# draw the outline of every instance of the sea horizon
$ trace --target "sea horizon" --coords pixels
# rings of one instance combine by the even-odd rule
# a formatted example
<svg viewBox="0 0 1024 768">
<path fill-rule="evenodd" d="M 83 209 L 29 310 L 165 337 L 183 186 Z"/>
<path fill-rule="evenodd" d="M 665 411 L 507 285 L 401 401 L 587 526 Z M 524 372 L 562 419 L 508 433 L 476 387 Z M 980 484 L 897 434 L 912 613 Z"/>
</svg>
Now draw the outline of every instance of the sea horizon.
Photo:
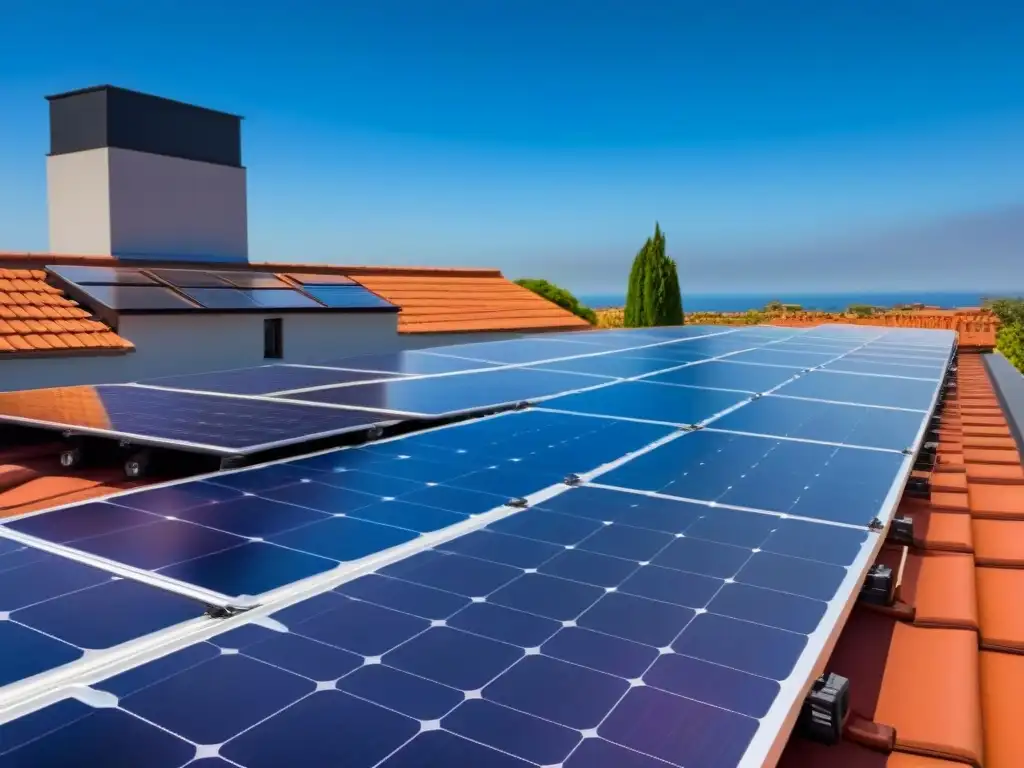
<svg viewBox="0 0 1024 768">
<path fill-rule="evenodd" d="M 1002 290 L 987 292 L 917 292 L 913 291 L 897 292 L 864 292 L 826 293 L 822 292 L 729 294 L 721 293 L 683 294 L 684 312 L 741 312 L 753 309 L 761 309 L 770 302 L 779 301 L 785 304 L 796 304 L 807 310 L 842 311 L 852 304 L 864 304 L 887 307 L 899 304 L 922 304 L 946 309 L 980 306 L 985 298 L 1023 295 L 1024 291 L 1015 292 Z M 625 293 L 603 292 L 577 294 L 577 298 L 586 306 L 596 309 L 622 307 L 625 303 Z"/>
</svg>

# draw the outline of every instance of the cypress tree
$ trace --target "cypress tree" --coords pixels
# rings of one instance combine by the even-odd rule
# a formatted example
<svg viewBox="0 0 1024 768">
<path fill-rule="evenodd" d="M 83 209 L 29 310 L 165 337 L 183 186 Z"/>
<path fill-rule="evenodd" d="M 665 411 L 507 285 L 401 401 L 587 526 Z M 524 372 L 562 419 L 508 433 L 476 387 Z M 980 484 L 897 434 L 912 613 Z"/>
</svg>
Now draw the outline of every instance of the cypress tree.
<svg viewBox="0 0 1024 768">
<path fill-rule="evenodd" d="M 625 327 L 644 327 L 660 325 L 677 325 L 683 322 L 682 307 L 676 263 L 666 255 L 666 239 L 657 222 L 655 233 L 649 238 L 634 260 L 630 276 L 624 320 Z"/>
</svg>

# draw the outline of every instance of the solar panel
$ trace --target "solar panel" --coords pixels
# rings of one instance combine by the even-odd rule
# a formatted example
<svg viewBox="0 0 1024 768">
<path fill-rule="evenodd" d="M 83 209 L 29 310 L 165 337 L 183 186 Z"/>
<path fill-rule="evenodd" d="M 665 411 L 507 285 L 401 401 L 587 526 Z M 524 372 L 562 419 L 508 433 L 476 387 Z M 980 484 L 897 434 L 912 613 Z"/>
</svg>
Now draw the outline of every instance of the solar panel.
<svg viewBox="0 0 1024 768">
<path fill-rule="evenodd" d="M 705 389 L 689 389 L 640 381 L 628 381 L 597 389 L 553 398 L 544 402 L 545 407 L 581 413 L 621 418 L 640 419 L 683 425 L 696 424 L 720 412 L 736 405 L 749 397 L 748 393 Z"/>
<path fill-rule="evenodd" d="M 778 395 L 810 398 L 893 408 L 903 408 L 924 411 L 931 408 L 937 389 L 937 381 L 909 379 L 890 377 L 874 377 L 868 382 L 865 377 L 854 374 L 813 371 L 784 386 L 778 391 Z"/>
<path fill-rule="evenodd" d="M 80 285 L 79 289 L 91 300 L 118 312 L 142 312 L 176 310 L 189 310 L 194 311 L 198 308 L 185 298 L 164 287 L 137 285 Z"/>
<path fill-rule="evenodd" d="M 429 350 L 419 351 L 411 350 L 379 354 L 348 357 L 325 360 L 320 364 L 351 370 L 412 375 L 449 373 L 494 368 L 497 364 L 481 362 L 431 354 Z"/>
<path fill-rule="evenodd" d="M 148 489 L 3 522 L 4 537 L 85 551 L 115 573 L 132 564 L 166 587 L 267 606 L 242 626 L 93 684 L 91 689 L 0 727 L 0 755 L 19 764 L 137 762 L 140 754 L 158 768 L 216 756 L 239 765 L 326 764 L 412 768 L 427 765 L 537 766 L 756 766 L 776 752 L 811 676 L 829 648 L 883 541 L 937 393 L 937 382 L 849 373 L 810 372 L 794 381 L 857 383 L 861 403 L 894 396 L 890 381 L 928 384 L 933 392 L 925 411 L 912 411 L 772 396 L 743 398 L 693 432 L 609 415 L 605 407 L 649 399 L 648 391 L 675 393 L 675 411 L 711 407 L 708 397 L 737 394 L 677 384 L 617 382 L 554 402 L 603 393 L 599 417 L 530 409 L 320 455 Z M 796 368 L 732 364 L 721 371 L 764 368 L 765 376 L 802 373 Z M 827 333 L 868 340 L 881 333 L 829 328 Z M 310 597 L 299 601 L 294 582 L 315 572 L 324 576 L 303 582 Z M 435 378 L 480 381 L 488 373 Z M 235 537 L 228 549 L 217 549 L 219 536 Z"/>
<path fill-rule="evenodd" d="M 285 289 L 290 287 L 283 281 L 275 275 L 271 273 L 234 271 L 214 273 L 217 277 L 236 287 L 246 289 Z"/>
<path fill-rule="evenodd" d="M 150 273 L 178 288 L 223 288 L 230 287 L 230 284 L 213 273 L 205 271 L 181 269 L 150 269 Z"/>
<path fill-rule="evenodd" d="M 397 308 L 389 302 L 359 285 L 334 285 L 322 286 L 304 285 L 303 290 L 323 304 L 331 308 L 360 309 Z"/>
<path fill-rule="evenodd" d="M 245 454 L 324 436 L 364 429 L 401 420 L 402 415 L 319 408 L 264 399 L 219 397 L 215 395 L 164 390 L 132 385 L 98 385 L 0 393 L 0 420 L 9 422 L 129 440 L 138 444 L 161 445 L 226 455 Z"/>
<path fill-rule="evenodd" d="M 732 362 L 742 362 L 798 368 L 809 368 L 827 363 L 838 355 L 843 353 L 829 350 L 820 352 L 789 351 L 766 348 L 762 348 L 738 353 L 729 357 Z"/>
<path fill-rule="evenodd" d="M 0 624 L 0 642 L 7 651 L 0 659 L 0 688 L 79 660 L 87 653 L 109 649 L 203 615 L 205 608 L 202 604 L 138 582 L 115 578 L 109 572 L 0 538 L 0 609 L 5 615 Z"/>
<path fill-rule="evenodd" d="M 518 339 L 430 348 L 432 353 L 448 355 L 458 358 L 506 365 L 511 364 L 526 364 L 590 354 L 601 354 L 605 351 L 592 345 L 566 340 L 548 340 L 542 337 L 533 337 L 526 339 Z M 646 341 L 641 343 L 653 343 Z"/>
<path fill-rule="evenodd" d="M 49 545 L 67 547 L 121 568 L 139 569 L 204 597 L 214 594 L 221 603 L 249 603 L 253 597 L 412 541 L 422 535 L 452 526 L 565 478 L 568 473 L 589 470 L 672 432 L 664 427 L 526 411 L 381 443 L 364 449 L 344 449 L 309 458 L 140 491 L 4 521 L 3 531 Z"/>
<path fill-rule="evenodd" d="M 118 267 L 55 266 L 46 266 L 47 271 L 68 282 L 83 285 L 154 285 L 155 281 L 137 269 Z"/>
<path fill-rule="evenodd" d="M 531 366 L 536 369 L 579 373 L 616 378 L 627 378 L 651 374 L 681 365 L 682 361 L 636 357 L 631 357 L 621 354 L 571 358 L 565 360 Z"/>
<path fill-rule="evenodd" d="M 294 401 L 362 408 L 372 408 L 423 416 L 444 416 L 518 403 L 593 386 L 602 382 L 593 377 L 576 374 L 509 368 L 434 378 L 413 378 L 320 389 L 304 392 L 294 392 L 278 395 Z"/>
<path fill-rule="evenodd" d="M 304 286 L 355 285 L 355 281 L 345 275 L 335 274 L 319 274 L 297 273 L 289 273 L 288 277 Z"/>
<path fill-rule="evenodd" d="M 322 309 L 321 304 L 295 290 L 289 289 L 266 289 L 246 291 L 246 295 L 259 306 L 263 308 L 277 310 L 277 309 L 308 308 Z"/>
<path fill-rule="evenodd" d="M 843 359 L 823 366 L 822 370 L 872 374 L 882 376 L 899 376 L 911 378 L 922 378 L 937 381 L 942 378 L 946 365 L 919 365 L 912 363 L 901 362 L 888 363 L 862 357 L 855 357 L 851 355 Z"/>
<path fill-rule="evenodd" d="M 752 392 L 763 392 L 781 385 L 794 375 L 794 371 L 786 368 L 754 365 L 744 365 L 723 360 L 693 365 L 652 376 L 646 381 L 695 387 L 731 389 Z"/>
<path fill-rule="evenodd" d="M 142 383 L 171 388 L 207 392 L 250 395 L 263 395 L 283 390 L 385 379 L 398 376 L 395 374 L 280 364 L 215 372 L 162 377 L 144 380 Z"/>
<path fill-rule="evenodd" d="M 215 310 L 290 309 L 322 309 L 321 305 L 310 298 L 290 288 L 282 289 L 239 289 L 223 287 L 225 288 L 182 288 L 182 292 L 189 296 L 206 308 Z"/>
</svg>

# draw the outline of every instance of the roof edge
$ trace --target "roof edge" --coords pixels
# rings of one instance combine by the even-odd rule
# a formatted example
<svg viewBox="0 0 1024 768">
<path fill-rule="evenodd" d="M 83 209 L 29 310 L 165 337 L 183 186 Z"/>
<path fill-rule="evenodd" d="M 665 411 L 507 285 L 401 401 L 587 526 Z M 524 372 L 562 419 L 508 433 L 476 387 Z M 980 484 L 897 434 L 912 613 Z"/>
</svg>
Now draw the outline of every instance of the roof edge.
<svg viewBox="0 0 1024 768">
<path fill-rule="evenodd" d="M 121 259 L 111 256 L 75 254 L 59 254 L 39 252 L 0 252 L 0 267 L 38 269 L 48 265 L 79 266 L 122 266 L 166 268 L 211 269 L 218 271 L 240 271 L 261 270 L 279 273 L 298 273 L 364 275 L 384 274 L 399 277 L 503 277 L 499 268 L 482 268 L 352 265 L 322 264 L 250 261 L 243 264 L 226 262 L 209 262 L 156 257 L 144 259 Z"/>
</svg>

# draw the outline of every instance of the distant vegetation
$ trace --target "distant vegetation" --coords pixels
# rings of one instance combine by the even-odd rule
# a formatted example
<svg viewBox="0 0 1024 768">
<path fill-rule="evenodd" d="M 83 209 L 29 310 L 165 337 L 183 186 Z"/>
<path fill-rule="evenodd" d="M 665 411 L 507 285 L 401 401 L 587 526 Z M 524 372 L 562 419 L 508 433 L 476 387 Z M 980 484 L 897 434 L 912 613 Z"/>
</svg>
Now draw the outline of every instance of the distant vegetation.
<svg viewBox="0 0 1024 768">
<path fill-rule="evenodd" d="M 683 324 L 683 310 L 676 263 L 667 256 L 665 236 L 660 229 L 660 225 L 656 224 L 654 235 L 647 240 L 634 259 L 629 279 L 623 322 L 626 327 L 643 327 Z"/>
<path fill-rule="evenodd" d="M 1000 326 L 998 331 L 996 348 L 1019 370 L 1024 374 L 1024 298 L 1003 298 L 984 301 L 983 305 L 988 308 L 999 318 Z"/>
<path fill-rule="evenodd" d="M 597 324 L 597 316 L 593 310 L 580 303 L 578 299 L 569 291 L 543 279 L 525 278 L 515 281 L 517 284 L 550 301 L 592 324 Z"/>
<path fill-rule="evenodd" d="M 875 314 L 876 308 L 870 305 L 860 304 L 852 304 L 847 308 L 846 312 L 857 317 L 865 318 L 873 316 Z"/>
</svg>

